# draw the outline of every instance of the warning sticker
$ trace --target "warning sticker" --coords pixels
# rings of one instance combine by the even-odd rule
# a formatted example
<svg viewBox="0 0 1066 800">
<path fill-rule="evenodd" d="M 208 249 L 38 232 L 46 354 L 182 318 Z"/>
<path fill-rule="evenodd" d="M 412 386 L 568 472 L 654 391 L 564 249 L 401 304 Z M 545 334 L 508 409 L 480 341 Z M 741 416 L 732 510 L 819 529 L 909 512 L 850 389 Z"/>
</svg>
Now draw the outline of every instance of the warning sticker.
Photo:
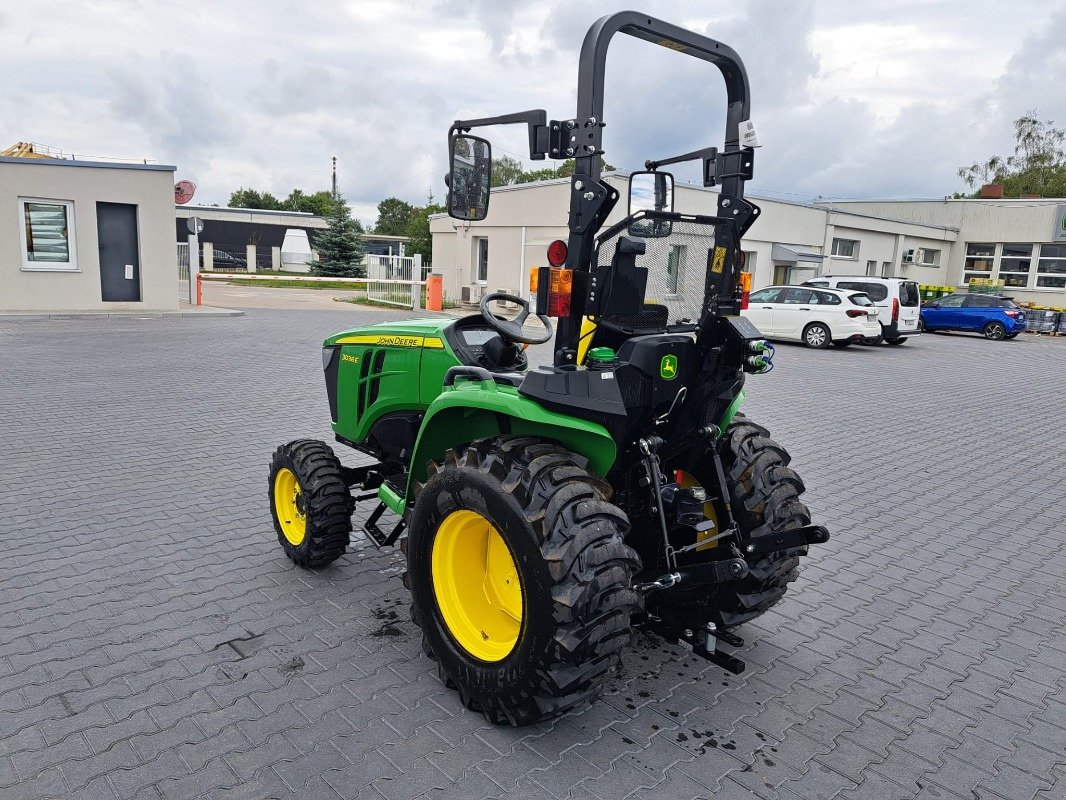
<svg viewBox="0 0 1066 800">
<path fill-rule="evenodd" d="M 712 272 L 716 274 L 720 274 L 724 271 L 726 252 L 726 248 L 721 246 L 715 246 L 713 253 L 713 259 L 711 269 Z"/>
</svg>

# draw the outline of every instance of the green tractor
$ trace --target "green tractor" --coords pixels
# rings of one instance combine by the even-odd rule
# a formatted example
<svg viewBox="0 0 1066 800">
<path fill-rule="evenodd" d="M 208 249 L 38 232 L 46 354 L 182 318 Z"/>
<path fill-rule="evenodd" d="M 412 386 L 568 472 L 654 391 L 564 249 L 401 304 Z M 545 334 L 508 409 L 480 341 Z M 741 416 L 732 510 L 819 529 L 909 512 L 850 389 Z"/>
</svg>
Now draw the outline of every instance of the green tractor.
<svg viewBox="0 0 1066 800">
<path fill-rule="evenodd" d="M 296 565 L 321 568 L 346 552 L 356 502 L 377 502 L 362 530 L 381 548 L 399 543 L 407 558 L 404 578 L 425 651 L 465 705 L 496 721 L 522 726 L 560 713 L 600 692 L 639 625 L 735 673 L 745 666 L 728 648 L 744 644 L 731 629 L 762 614 L 782 598 L 810 545 L 829 539 L 799 499 L 804 487 L 785 450 L 761 427 L 738 414 L 746 375 L 772 369 L 773 348 L 739 311 L 745 306 L 751 277 L 742 272 L 741 238 L 760 211 L 743 197 L 757 144 L 749 117 L 748 81 L 741 59 L 724 44 L 635 12 L 621 12 L 596 21 L 584 40 L 580 58 L 577 115 L 550 122 L 543 110 L 454 122 L 449 131 L 448 213 L 461 220 L 481 220 L 489 211 L 491 146 L 469 130 L 497 124 L 526 124 L 531 158 L 574 158 L 567 241 L 554 242 L 530 281 L 534 300 L 494 292 L 481 299 L 480 314 L 454 319 L 417 319 L 347 330 L 325 340 L 322 353 L 328 404 L 337 441 L 373 458 L 373 464 L 346 468 L 324 442 L 301 440 L 277 448 L 270 467 L 269 494 L 278 540 Z M 603 227 L 621 194 L 601 177 L 604 68 L 608 44 L 615 33 L 628 34 L 716 65 L 726 81 L 728 100 L 725 145 L 649 162 L 630 179 L 629 213 L 617 224 Z M 701 161 L 705 186 L 719 186 L 717 213 L 704 216 L 673 212 L 673 178 L 660 167 L 684 161 Z M 553 366 L 529 369 L 525 347 L 553 340 Z M 499 299 L 520 307 L 513 320 L 496 315 L 489 305 Z M 678 248 L 697 263 L 679 287 Z M 400 518 L 393 526 L 381 523 L 386 509 Z"/>
</svg>

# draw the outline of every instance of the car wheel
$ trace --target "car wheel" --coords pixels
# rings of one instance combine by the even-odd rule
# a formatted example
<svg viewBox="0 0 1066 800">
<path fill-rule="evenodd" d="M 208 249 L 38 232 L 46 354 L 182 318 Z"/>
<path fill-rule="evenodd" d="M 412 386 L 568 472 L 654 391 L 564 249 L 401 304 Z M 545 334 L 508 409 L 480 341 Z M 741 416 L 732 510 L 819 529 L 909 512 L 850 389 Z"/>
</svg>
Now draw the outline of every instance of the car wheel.
<svg viewBox="0 0 1066 800">
<path fill-rule="evenodd" d="M 803 341 L 807 346 L 818 349 L 823 349 L 828 347 L 831 342 L 831 337 L 829 329 L 824 324 L 815 322 L 808 325 L 803 332 Z"/>
<path fill-rule="evenodd" d="M 991 321 L 985 325 L 982 332 L 985 338 L 992 340 L 1001 340 L 1005 338 L 1006 334 L 1005 326 L 1001 322 Z"/>
<path fill-rule="evenodd" d="M 901 345 L 907 341 L 907 337 L 899 337 L 891 339 L 886 339 L 884 340 L 888 345 L 895 346 Z"/>
<path fill-rule="evenodd" d="M 920 317 L 917 325 L 917 329 L 919 332 L 923 332 L 927 330 L 924 321 Z"/>
</svg>

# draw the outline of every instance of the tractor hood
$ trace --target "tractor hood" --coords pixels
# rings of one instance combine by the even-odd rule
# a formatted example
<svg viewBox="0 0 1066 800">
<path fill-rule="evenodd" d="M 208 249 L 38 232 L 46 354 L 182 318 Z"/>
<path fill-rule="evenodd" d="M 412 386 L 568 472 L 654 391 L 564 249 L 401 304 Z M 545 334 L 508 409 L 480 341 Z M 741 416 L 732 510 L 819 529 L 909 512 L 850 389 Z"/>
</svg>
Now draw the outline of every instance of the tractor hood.
<svg viewBox="0 0 1066 800">
<path fill-rule="evenodd" d="M 422 346 L 426 337 L 442 339 L 444 329 L 456 319 L 449 318 L 416 319 L 392 322 L 385 322 L 352 329 L 335 334 L 324 341 L 323 347 L 347 344 L 377 344 L 385 346 Z"/>
</svg>

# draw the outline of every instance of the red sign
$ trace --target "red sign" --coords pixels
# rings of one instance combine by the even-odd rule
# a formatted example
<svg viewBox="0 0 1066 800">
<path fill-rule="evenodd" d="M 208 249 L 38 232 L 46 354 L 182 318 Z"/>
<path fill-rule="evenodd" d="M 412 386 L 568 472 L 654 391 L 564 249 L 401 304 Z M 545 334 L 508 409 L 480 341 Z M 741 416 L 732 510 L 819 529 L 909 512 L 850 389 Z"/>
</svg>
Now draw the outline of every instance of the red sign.
<svg viewBox="0 0 1066 800">
<path fill-rule="evenodd" d="M 183 180 L 176 183 L 174 191 L 175 197 L 175 203 L 181 205 L 188 203 L 193 197 L 197 186 L 192 182 L 187 180 Z"/>
</svg>

